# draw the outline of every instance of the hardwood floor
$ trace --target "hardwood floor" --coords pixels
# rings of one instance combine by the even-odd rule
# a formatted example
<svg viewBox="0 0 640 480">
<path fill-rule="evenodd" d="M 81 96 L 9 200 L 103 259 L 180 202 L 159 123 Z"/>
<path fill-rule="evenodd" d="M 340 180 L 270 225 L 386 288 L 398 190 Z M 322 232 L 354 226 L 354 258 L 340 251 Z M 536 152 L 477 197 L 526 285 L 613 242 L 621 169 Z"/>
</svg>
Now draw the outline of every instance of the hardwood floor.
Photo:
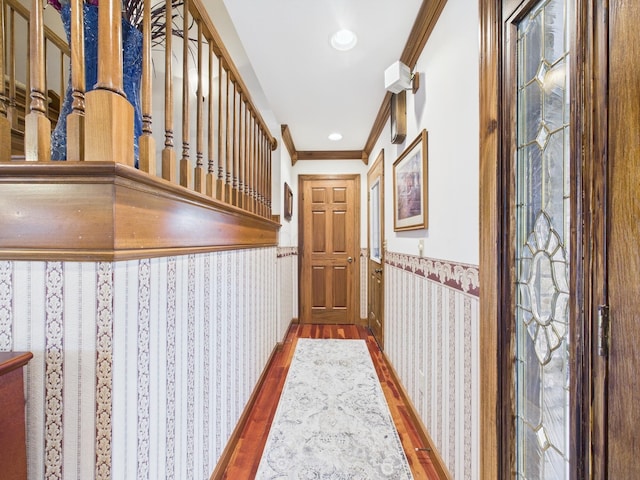
<svg viewBox="0 0 640 480">
<path fill-rule="evenodd" d="M 447 478 L 446 473 L 437 468 L 438 462 L 432 463 L 430 448 L 421 440 L 421 436 L 411 416 L 410 409 L 403 400 L 399 387 L 395 382 L 390 370 L 372 335 L 365 328 L 353 325 L 292 325 L 288 332 L 282 349 L 274 356 L 261 391 L 257 394 L 255 406 L 249 414 L 245 427 L 241 434 L 240 439 L 225 471 L 212 477 L 218 479 L 241 480 L 254 478 L 256 473 L 284 383 L 293 355 L 297 338 L 331 338 L 362 339 L 366 340 L 371 355 L 393 418 L 415 479 L 427 479 L 431 480 Z"/>
</svg>

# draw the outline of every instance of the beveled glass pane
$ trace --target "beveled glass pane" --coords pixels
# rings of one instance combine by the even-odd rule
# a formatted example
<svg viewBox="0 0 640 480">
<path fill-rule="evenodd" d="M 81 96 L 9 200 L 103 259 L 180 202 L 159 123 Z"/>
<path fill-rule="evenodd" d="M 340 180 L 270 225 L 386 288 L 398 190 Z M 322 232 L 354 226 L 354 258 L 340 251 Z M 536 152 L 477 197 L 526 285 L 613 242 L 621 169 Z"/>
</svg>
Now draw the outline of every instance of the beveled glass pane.
<svg viewBox="0 0 640 480">
<path fill-rule="evenodd" d="M 518 25 L 517 64 L 517 123 L 515 237 L 516 289 L 516 427 L 517 461 L 515 478 L 548 480 L 568 479 L 569 371 L 568 338 L 569 328 L 569 275 L 568 252 L 570 220 L 569 183 L 569 109 L 567 32 L 565 0 L 546 0 L 537 3 Z"/>
<path fill-rule="evenodd" d="M 538 440 L 536 433 L 533 429 L 527 426 L 523 428 L 522 446 L 524 451 L 523 462 L 521 473 L 524 479 L 540 479 L 542 471 L 542 464 L 541 460 L 542 456 L 542 452 Z"/>
<path fill-rule="evenodd" d="M 566 441 L 565 427 L 567 420 L 566 397 L 566 393 L 564 389 L 564 367 L 560 355 L 553 357 L 551 361 L 544 367 L 544 385 L 543 422 L 549 443 L 559 451 L 566 451 L 567 446 Z"/>
<path fill-rule="evenodd" d="M 543 155 L 543 166 L 544 185 L 543 189 L 544 195 L 543 208 L 549 219 L 553 230 L 559 234 L 561 242 L 564 231 L 563 225 L 564 219 L 564 206 L 563 202 L 564 192 L 565 169 L 564 160 L 564 131 L 561 130 L 551 136 Z"/>
<path fill-rule="evenodd" d="M 523 145 L 535 140 L 539 133 L 541 128 L 542 110 L 542 94 L 540 86 L 537 82 L 532 82 L 524 88 L 521 94 L 522 101 L 520 114 L 524 123 L 522 130 L 518 136 L 519 140 L 519 145 Z"/>
<path fill-rule="evenodd" d="M 566 34 L 565 31 L 564 0 L 550 0 L 544 9 L 544 59 L 551 64 L 564 55 L 566 50 L 565 43 Z"/>
<path fill-rule="evenodd" d="M 540 62 L 542 59 L 542 22 L 541 15 L 535 15 L 528 23 L 525 30 L 521 31 L 523 35 L 521 40 L 523 49 L 526 55 L 523 55 L 524 71 L 521 79 L 525 82 L 532 80 L 535 76 L 539 67 Z"/>
<path fill-rule="evenodd" d="M 541 424 L 542 420 L 541 397 L 541 388 L 540 379 L 542 374 L 540 365 L 537 359 L 533 343 L 533 338 L 529 335 L 525 335 L 523 339 L 524 341 L 524 354 L 526 359 L 524 371 L 525 379 L 524 378 L 525 387 L 523 401 L 523 418 L 528 424 L 537 426 Z"/>
<path fill-rule="evenodd" d="M 565 122 L 565 83 L 566 69 L 565 61 L 561 60 L 554 66 L 546 72 L 543 85 L 543 118 L 545 125 L 549 131 L 553 132 L 560 128 L 562 128 Z"/>
</svg>

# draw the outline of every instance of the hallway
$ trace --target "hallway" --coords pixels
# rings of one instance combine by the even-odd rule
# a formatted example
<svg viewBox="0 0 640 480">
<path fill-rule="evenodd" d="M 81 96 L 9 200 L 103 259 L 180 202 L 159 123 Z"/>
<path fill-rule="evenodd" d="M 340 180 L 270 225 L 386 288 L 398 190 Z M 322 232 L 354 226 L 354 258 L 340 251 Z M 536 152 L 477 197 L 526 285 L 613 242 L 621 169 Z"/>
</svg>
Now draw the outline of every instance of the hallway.
<svg viewBox="0 0 640 480">
<path fill-rule="evenodd" d="M 218 471 L 219 465 L 212 479 L 248 479 L 253 478 L 260 462 L 261 456 L 275 412 L 298 338 L 333 339 L 362 339 L 366 341 L 392 415 L 415 479 L 428 479 L 433 480 L 447 477 L 431 462 L 429 449 L 421 439 L 419 431 L 411 414 L 411 408 L 406 402 L 402 393 L 402 388 L 397 382 L 375 340 L 366 328 L 353 325 L 292 325 L 287 333 L 285 342 L 273 358 L 267 372 L 261 389 L 257 394 L 254 408 L 249 412 L 245 426 L 233 451 L 224 453 L 221 459 L 230 458 L 227 468 L 223 471 Z"/>
</svg>

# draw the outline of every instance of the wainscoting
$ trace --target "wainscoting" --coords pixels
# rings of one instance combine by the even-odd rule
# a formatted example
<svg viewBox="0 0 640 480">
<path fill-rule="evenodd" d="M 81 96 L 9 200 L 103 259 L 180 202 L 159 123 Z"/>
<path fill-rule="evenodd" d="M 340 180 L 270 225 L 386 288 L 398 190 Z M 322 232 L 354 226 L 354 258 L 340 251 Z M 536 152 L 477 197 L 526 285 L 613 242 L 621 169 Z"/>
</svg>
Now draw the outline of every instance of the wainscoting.
<svg viewBox="0 0 640 480">
<path fill-rule="evenodd" d="M 278 254 L 277 248 L 271 247 L 174 257 L 99 263 L 0 261 L 0 351 L 20 350 L 33 352 L 34 357 L 26 369 L 27 427 L 29 478 L 164 479 L 209 478 L 276 343 L 281 339 L 295 308 L 293 286 L 298 279 L 287 273 L 296 256 Z"/>
<path fill-rule="evenodd" d="M 466 479 L 476 478 L 479 470 L 479 402 L 478 283 L 478 267 L 440 260 L 388 252 L 385 258 L 385 353 L 391 362 L 453 478 Z"/>
</svg>

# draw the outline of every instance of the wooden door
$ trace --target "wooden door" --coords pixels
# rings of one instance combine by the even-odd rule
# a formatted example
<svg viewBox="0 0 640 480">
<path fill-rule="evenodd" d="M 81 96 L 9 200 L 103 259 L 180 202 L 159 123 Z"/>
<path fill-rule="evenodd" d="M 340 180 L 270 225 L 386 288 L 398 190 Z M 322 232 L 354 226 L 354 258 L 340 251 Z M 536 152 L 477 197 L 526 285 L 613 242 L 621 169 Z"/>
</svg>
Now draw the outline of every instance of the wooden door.
<svg viewBox="0 0 640 480">
<path fill-rule="evenodd" d="M 609 21 L 608 118 L 608 170 L 606 174 L 606 208 L 595 205 L 594 214 L 601 216 L 601 224 L 606 226 L 606 246 L 604 250 L 606 286 L 602 302 L 609 305 L 609 345 L 605 352 L 597 352 L 596 377 L 604 382 L 606 397 L 604 401 L 605 413 L 602 423 L 605 438 L 596 437 L 596 442 L 604 441 L 604 445 L 596 445 L 596 452 L 604 452 L 605 469 L 596 468 L 596 478 L 621 479 L 640 478 L 640 462 L 637 455 L 640 450 L 640 378 L 640 353 L 640 248 L 640 56 L 640 31 L 636 22 L 640 16 L 640 3 L 636 1 L 612 0 L 609 4 L 608 17 Z M 600 325 L 595 321 L 594 330 Z"/>
<path fill-rule="evenodd" d="M 302 175 L 299 177 L 301 250 L 300 261 L 300 298 L 301 323 L 336 324 L 354 324 L 359 316 L 359 292 L 360 200 L 359 175 L 311 176 Z"/>
<path fill-rule="evenodd" d="M 367 262 L 368 266 L 368 324 L 381 350 L 384 349 L 384 249 L 385 242 L 384 237 L 384 149 L 378 156 L 368 173 L 368 247 L 369 253 Z"/>
<path fill-rule="evenodd" d="M 567 251 L 570 257 L 569 339 L 570 359 L 564 384 L 569 393 L 570 421 L 566 439 L 562 476 L 542 468 L 530 478 L 621 479 L 640 478 L 639 448 L 640 356 L 637 349 L 640 344 L 640 254 L 640 145 L 639 138 L 640 120 L 640 29 L 636 28 L 640 12 L 640 3 L 623 0 L 567 0 L 565 10 L 548 8 L 543 17 L 545 43 L 557 38 L 545 22 L 568 10 L 576 23 L 567 38 L 572 50 L 570 90 L 572 99 L 566 110 L 570 123 L 571 138 L 558 151 L 568 148 L 571 153 L 571 175 L 565 179 L 570 187 L 570 241 Z M 481 359 L 481 371 L 490 372 L 482 381 L 482 479 L 513 478 L 515 465 L 519 464 L 513 423 L 514 379 L 522 365 L 512 363 L 514 328 L 509 323 L 513 306 L 514 267 L 509 250 L 515 229 L 511 228 L 514 174 L 510 170 L 514 155 L 512 132 L 516 118 L 515 105 L 523 109 L 525 102 L 515 103 L 513 86 L 516 82 L 514 52 L 518 41 L 527 34 L 513 35 L 513 30 L 540 1 L 498 0 L 480 3 L 482 31 L 481 106 L 481 284 L 481 343 L 486 350 Z M 549 452 L 554 446 L 546 428 L 537 427 L 527 440 L 538 453 Z M 532 131 L 539 145 L 546 145 L 551 132 Z M 537 80 L 545 81 L 546 69 L 532 61 Z M 546 92 L 541 95 L 541 118 L 548 118 Z M 558 421 L 558 410 L 547 408 L 544 413 Z M 534 401 L 542 396 L 533 386 L 529 393 Z M 536 412 L 536 404 L 529 403 L 526 409 Z M 530 262 L 540 272 L 542 262 Z M 555 257 L 554 275 L 559 274 Z M 523 204 L 524 197 L 517 197 L 519 205 Z M 536 272 L 539 282 L 546 280 Z M 529 68 L 525 60 L 519 65 Z"/>
</svg>

